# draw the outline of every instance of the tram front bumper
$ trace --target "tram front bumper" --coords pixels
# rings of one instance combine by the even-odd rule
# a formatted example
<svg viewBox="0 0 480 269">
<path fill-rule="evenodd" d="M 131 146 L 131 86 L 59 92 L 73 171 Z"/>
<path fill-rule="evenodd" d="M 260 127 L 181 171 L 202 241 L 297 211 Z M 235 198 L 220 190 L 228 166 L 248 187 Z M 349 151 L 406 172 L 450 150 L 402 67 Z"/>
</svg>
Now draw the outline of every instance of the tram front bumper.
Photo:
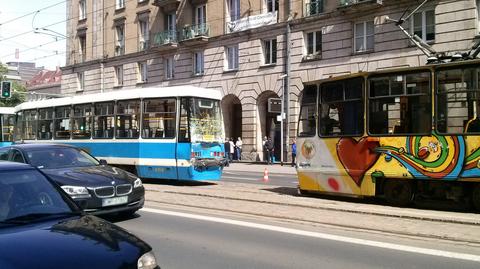
<svg viewBox="0 0 480 269">
<path fill-rule="evenodd" d="M 226 158 L 206 158 L 202 159 L 196 158 L 198 159 L 192 159 L 191 162 L 195 170 L 205 170 L 209 169 L 214 168 L 224 167 L 226 163 Z"/>
</svg>

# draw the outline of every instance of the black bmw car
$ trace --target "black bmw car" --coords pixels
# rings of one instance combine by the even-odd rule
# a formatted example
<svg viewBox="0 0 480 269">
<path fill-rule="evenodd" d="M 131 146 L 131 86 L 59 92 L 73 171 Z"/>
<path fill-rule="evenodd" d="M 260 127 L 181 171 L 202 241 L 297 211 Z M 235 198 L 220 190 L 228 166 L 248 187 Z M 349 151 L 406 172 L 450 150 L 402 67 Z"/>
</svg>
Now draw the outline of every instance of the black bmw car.
<svg viewBox="0 0 480 269">
<path fill-rule="evenodd" d="M 73 146 L 58 144 L 17 144 L 11 146 L 0 148 L 0 160 L 10 161 L 29 164 L 40 169 L 52 179 L 86 211 L 95 214 L 101 214 L 120 213 L 126 215 L 131 215 L 144 206 L 144 197 L 145 191 L 141 179 L 130 173 L 118 168 L 109 166 L 103 160 L 99 161 L 84 151 Z"/>
<path fill-rule="evenodd" d="M 0 269 L 20 269 L 35 268 L 39 269 L 66 268 L 72 269 L 81 268 L 132 269 L 159 269 L 152 248 L 146 243 L 134 235 L 119 227 L 95 216 L 87 215 L 77 206 L 75 202 L 45 175 L 39 170 L 29 165 L 9 162 L 0 162 Z"/>
</svg>

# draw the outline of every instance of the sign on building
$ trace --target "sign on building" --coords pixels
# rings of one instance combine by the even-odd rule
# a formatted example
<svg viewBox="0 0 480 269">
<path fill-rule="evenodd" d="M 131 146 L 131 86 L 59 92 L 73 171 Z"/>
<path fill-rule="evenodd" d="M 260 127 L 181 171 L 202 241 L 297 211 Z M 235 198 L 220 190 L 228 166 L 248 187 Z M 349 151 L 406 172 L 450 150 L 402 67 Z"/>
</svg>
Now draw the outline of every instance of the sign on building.
<svg viewBox="0 0 480 269">
<path fill-rule="evenodd" d="M 271 12 L 263 14 L 252 16 L 251 16 L 227 23 L 227 27 L 228 33 L 236 32 L 259 27 L 263 26 L 277 23 L 277 12 L 275 11 L 276 12 Z"/>
<path fill-rule="evenodd" d="M 281 113 L 282 107 L 282 99 L 280 98 L 268 98 L 268 112 L 271 113 Z"/>
</svg>

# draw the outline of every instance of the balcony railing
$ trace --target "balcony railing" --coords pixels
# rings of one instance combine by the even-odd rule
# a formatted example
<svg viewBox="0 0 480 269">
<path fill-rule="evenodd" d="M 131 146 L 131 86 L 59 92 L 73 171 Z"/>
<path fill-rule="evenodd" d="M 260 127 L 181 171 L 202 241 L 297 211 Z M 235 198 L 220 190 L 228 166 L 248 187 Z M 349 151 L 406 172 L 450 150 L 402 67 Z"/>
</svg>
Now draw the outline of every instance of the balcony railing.
<svg viewBox="0 0 480 269">
<path fill-rule="evenodd" d="M 167 44 L 174 44 L 178 42 L 177 37 L 177 31 L 172 30 L 168 30 L 168 31 L 161 32 L 154 34 L 153 42 L 152 45 L 155 46 L 161 46 Z"/>
<path fill-rule="evenodd" d="M 199 37 L 208 37 L 209 35 L 209 26 L 206 24 L 199 24 L 197 25 L 185 26 L 182 31 L 182 35 L 180 39 L 185 40 L 193 39 Z"/>
<path fill-rule="evenodd" d="M 341 7 L 353 5 L 358 4 L 365 3 L 369 3 L 382 4 L 382 0 L 340 0 L 340 5 Z"/>
<path fill-rule="evenodd" d="M 318 14 L 323 13 L 324 1 L 322 0 L 317 0 L 309 3 L 306 3 L 306 15 L 309 16 L 315 15 Z"/>
</svg>

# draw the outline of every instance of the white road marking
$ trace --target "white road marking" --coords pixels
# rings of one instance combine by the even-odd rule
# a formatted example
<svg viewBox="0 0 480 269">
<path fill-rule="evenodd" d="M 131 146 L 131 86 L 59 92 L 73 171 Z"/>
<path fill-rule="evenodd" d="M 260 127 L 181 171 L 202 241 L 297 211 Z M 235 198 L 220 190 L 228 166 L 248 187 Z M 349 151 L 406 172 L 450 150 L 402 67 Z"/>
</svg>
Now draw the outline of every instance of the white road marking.
<svg viewBox="0 0 480 269">
<path fill-rule="evenodd" d="M 227 224 L 253 228 L 297 235 L 317 238 L 347 243 L 367 246 L 387 249 L 420 254 L 442 257 L 464 260 L 478 262 L 480 262 L 480 256 L 471 254 L 446 251 L 403 245 L 377 241 L 354 238 L 323 233 L 306 231 L 295 229 L 276 226 L 229 219 L 224 218 L 214 217 L 178 212 L 149 208 L 144 208 L 140 210 L 147 212 L 193 219 Z"/>
</svg>

